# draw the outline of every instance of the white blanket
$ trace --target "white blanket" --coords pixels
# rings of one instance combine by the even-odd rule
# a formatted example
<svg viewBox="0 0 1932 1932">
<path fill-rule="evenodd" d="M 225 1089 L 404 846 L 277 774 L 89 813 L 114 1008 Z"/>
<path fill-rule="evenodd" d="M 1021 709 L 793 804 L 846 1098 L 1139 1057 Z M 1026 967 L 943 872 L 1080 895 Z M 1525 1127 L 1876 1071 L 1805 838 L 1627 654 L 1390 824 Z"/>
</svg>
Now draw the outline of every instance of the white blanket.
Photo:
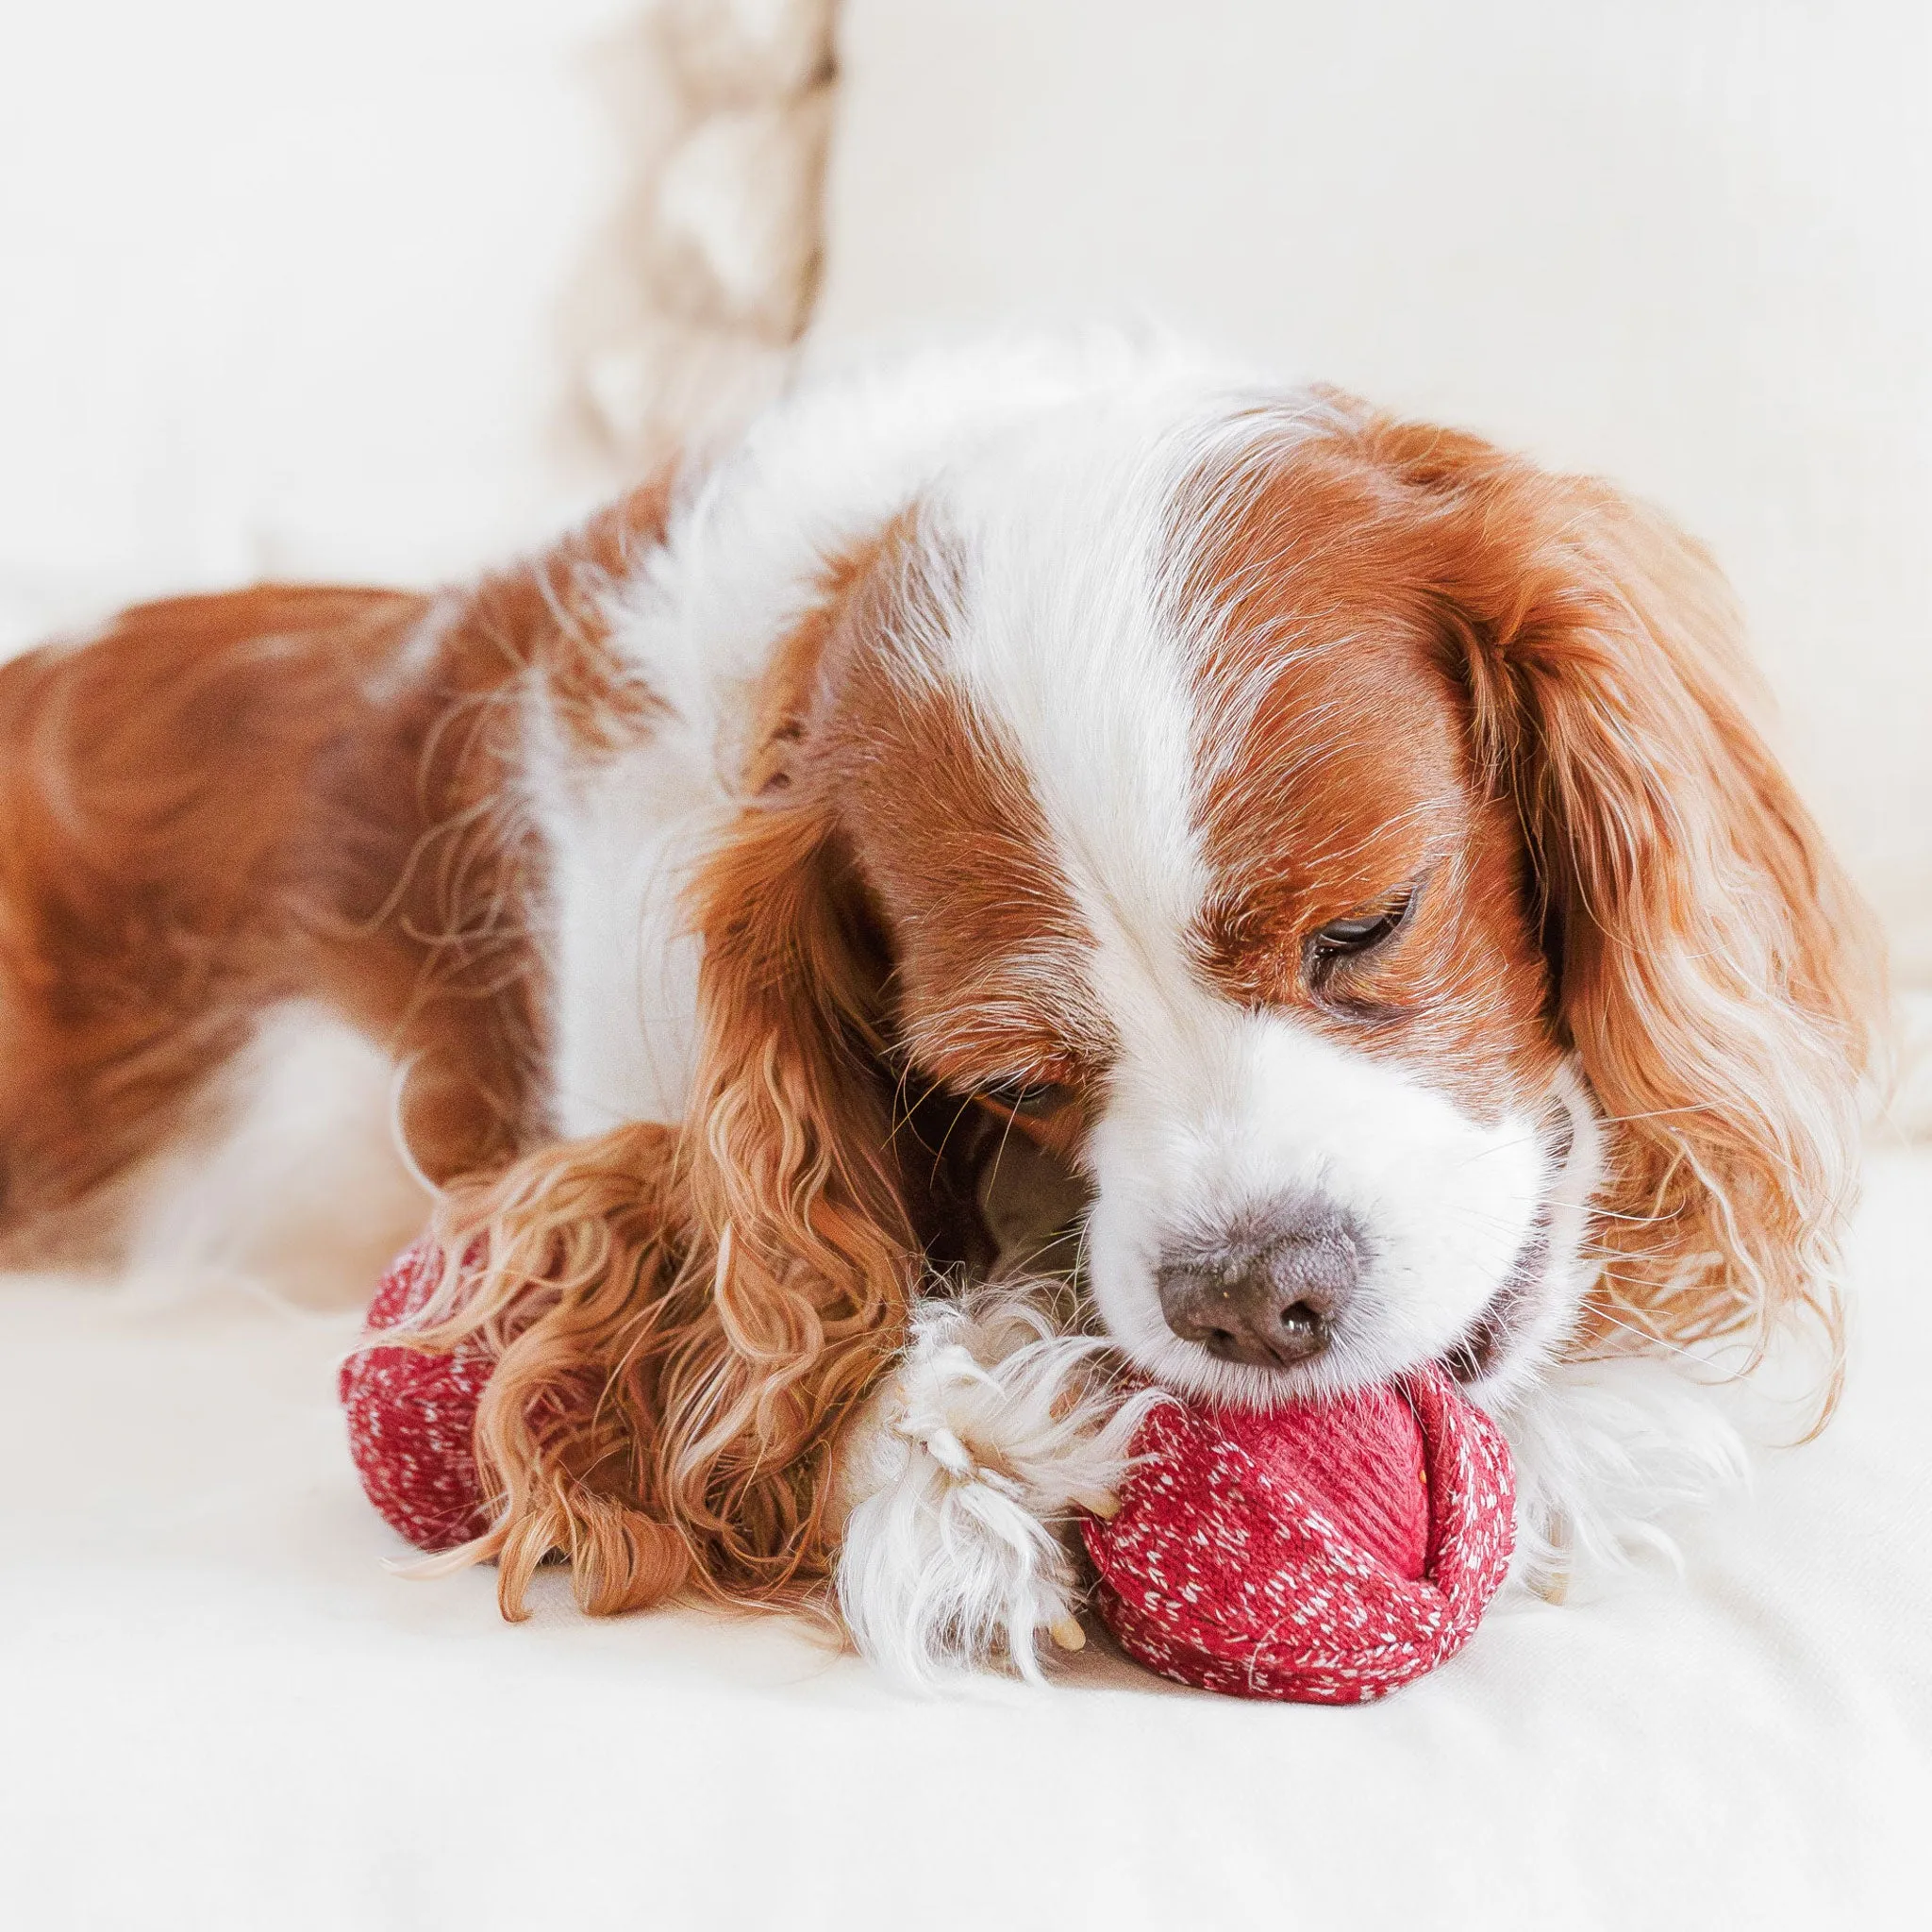
<svg viewBox="0 0 1932 1932">
<path fill-rule="evenodd" d="M 1591 1601 L 1498 1607 L 1464 1656 L 1384 1706 L 1344 1711 L 1236 1703 L 1177 1690 L 1093 1654 L 1047 1693 L 989 1679 L 938 1701 L 908 1698 L 789 1624 L 673 1613 L 595 1624 L 574 1613 L 560 1576 L 545 1574 L 530 1624 L 499 1622 L 489 1574 L 410 1581 L 384 1567 L 405 1552 L 364 1504 L 347 1457 L 332 1382 L 354 1316 L 293 1312 L 217 1282 L 173 1292 L 0 1281 L 0 1879 L 10 1923 L 25 1927 L 341 1928 L 618 1925 L 654 1928 L 1158 1926 L 1882 1926 L 1924 1922 L 1919 1853 L 1932 1807 L 1931 1424 L 1923 1388 L 1931 1342 L 1932 1154 L 1876 1156 L 1857 1241 L 1856 1350 L 1843 1410 L 1820 1442 L 1765 1457 L 1756 1490 L 1685 1527 L 1683 1577 L 1658 1569 Z"/>
</svg>

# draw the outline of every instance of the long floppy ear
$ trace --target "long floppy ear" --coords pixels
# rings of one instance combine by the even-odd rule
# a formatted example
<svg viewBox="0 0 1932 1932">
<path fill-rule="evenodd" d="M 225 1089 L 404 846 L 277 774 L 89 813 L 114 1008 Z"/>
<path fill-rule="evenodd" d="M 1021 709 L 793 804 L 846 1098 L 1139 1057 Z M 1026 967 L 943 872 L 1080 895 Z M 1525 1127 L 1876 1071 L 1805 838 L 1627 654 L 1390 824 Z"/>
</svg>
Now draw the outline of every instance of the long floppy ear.
<svg viewBox="0 0 1932 1932">
<path fill-rule="evenodd" d="M 693 1235 L 685 1271 L 686 1318 L 665 1365 L 661 1410 L 672 1494 L 683 1520 L 704 1538 L 712 1580 L 730 1594 L 766 1595 L 824 1575 L 831 1554 L 823 1519 L 838 1433 L 871 1382 L 902 1344 L 918 1255 L 891 1147 L 893 1095 L 872 1029 L 882 970 L 860 925 L 823 806 L 805 796 L 766 791 L 750 807 L 697 880 L 692 912 L 705 947 L 700 972 L 701 1047 L 680 1162 Z"/>
<path fill-rule="evenodd" d="M 1660 517 L 1597 483 L 1549 475 L 1465 437 L 1381 423 L 1367 433 L 1373 456 L 1424 492 L 1444 558 L 1442 589 L 1471 691 L 1477 754 L 1516 800 L 1536 874 L 1557 990 L 1558 1019 L 1609 1122 L 1613 1169 L 1600 1228 L 1606 1267 L 1593 1301 L 1599 1324 L 1680 1343 L 1741 1333 L 1758 1352 L 1786 1317 L 1815 1316 L 1831 1346 L 1833 1392 L 1840 1349 L 1839 1240 L 1856 1188 L 1860 1080 L 1872 1058 L 1884 976 L 1874 925 L 1751 719 L 1758 698 L 1727 589 L 1710 558 Z"/>
<path fill-rule="evenodd" d="M 505 1610 L 517 1615 L 529 1572 L 553 1549 L 570 1557 L 579 1602 L 598 1612 L 641 1607 L 678 1591 L 735 1602 L 800 1602 L 831 1565 L 824 1513 L 839 1430 L 901 1341 L 918 1255 L 890 1149 L 893 1094 L 871 1026 L 884 968 L 841 861 L 829 807 L 807 774 L 784 771 L 797 708 L 777 701 L 753 746 L 745 804 L 691 883 L 691 917 L 701 939 L 698 1062 L 685 1122 L 676 1129 L 641 1125 L 539 1152 L 496 1179 L 453 1194 L 441 1227 L 448 1252 L 472 1257 L 430 1307 L 419 1342 L 444 1348 L 471 1334 L 498 1357 L 477 1419 L 478 1459 L 499 1507 L 495 1527 L 465 1555 L 500 1558 Z"/>
</svg>

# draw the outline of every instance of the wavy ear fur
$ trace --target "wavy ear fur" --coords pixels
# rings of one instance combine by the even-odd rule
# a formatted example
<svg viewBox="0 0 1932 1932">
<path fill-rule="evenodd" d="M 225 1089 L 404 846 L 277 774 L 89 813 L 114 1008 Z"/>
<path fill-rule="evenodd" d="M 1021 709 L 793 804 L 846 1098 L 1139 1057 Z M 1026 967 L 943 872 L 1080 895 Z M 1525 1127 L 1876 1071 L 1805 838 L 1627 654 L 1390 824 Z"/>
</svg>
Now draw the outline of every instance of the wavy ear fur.
<svg viewBox="0 0 1932 1932">
<path fill-rule="evenodd" d="M 1425 494 L 1448 568 L 1441 587 L 1471 693 L 1476 753 L 1517 803 L 1539 884 L 1564 1030 L 1610 1124 L 1614 1164 L 1600 1226 L 1606 1266 L 1593 1303 L 1599 1342 L 1625 1330 L 1680 1344 L 1742 1333 L 1757 1354 L 1786 1317 L 1813 1316 L 1839 1356 L 1839 1236 L 1857 1186 L 1859 1080 L 1871 1062 L 1884 981 L 1874 925 L 1751 719 L 1757 698 L 1728 590 L 1709 558 L 1662 518 L 1596 483 L 1547 475 L 1469 438 L 1383 423 L 1366 432 L 1372 458 Z"/>
<path fill-rule="evenodd" d="M 869 1019 L 881 972 L 855 926 L 824 810 L 807 800 L 753 805 L 700 880 L 695 911 L 706 947 L 699 986 L 704 1035 L 691 1121 L 679 1164 L 695 1237 L 683 1278 L 708 1296 L 668 1361 L 664 1396 L 675 1494 L 686 1518 L 708 1537 L 723 1576 L 750 1592 L 823 1575 L 830 1559 L 824 1516 L 834 1441 L 860 1396 L 903 1342 L 919 1254 L 890 1153 L 892 1091 L 875 1058 Z"/>
<path fill-rule="evenodd" d="M 505 1610 L 516 1615 L 530 1571 L 553 1549 L 571 1557 L 578 1600 L 598 1612 L 641 1607 L 680 1591 L 728 1602 L 801 1602 L 830 1569 L 830 1458 L 843 1424 L 904 1339 L 918 1253 L 889 1152 L 892 1091 L 876 1059 L 869 1018 L 882 974 L 846 887 L 825 804 L 767 771 L 769 750 L 753 760 L 754 796 L 692 883 L 691 914 L 702 940 L 699 1064 L 683 1127 L 639 1126 L 545 1150 L 449 1200 L 440 1233 L 457 1266 L 415 1339 L 436 1348 L 473 1334 L 502 1355 L 478 1420 L 478 1456 L 501 1503 L 496 1527 L 467 1554 L 500 1558 Z"/>
</svg>

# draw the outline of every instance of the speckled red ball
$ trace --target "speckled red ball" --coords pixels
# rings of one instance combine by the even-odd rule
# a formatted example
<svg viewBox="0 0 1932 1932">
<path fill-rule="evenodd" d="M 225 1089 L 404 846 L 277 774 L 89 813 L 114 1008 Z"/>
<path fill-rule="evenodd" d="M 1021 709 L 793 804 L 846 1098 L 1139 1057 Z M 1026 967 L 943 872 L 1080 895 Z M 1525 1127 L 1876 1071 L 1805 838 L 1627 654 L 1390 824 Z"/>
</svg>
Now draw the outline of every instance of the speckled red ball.
<svg viewBox="0 0 1932 1932">
<path fill-rule="evenodd" d="M 1169 1403 L 1151 1413 L 1133 1444 L 1143 1458 L 1123 1490 L 1119 1514 L 1083 1526 L 1098 1576 L 1094 1607 L 1124 1650 L 1150 1670 L 1202 1689 L 1246 1697 L 1335 1704 L 1369 1702 L 1433 1669 L 1464 1646 L 1503 1580 L 1512 1548 L 1514 1491 L 1509 1454 L 1498 1427 L 1435 1368 L 1330 1402 L 1251 1413 Z"/>
<path fill-rule="evenodd" d="M 410 1542 L 426 1551 L 445 1550 L 477 1536 L 488 1526 L 473 1444 L 475 1413 L 493 1361 L 486 1352 L 471 1346 L 445 1355 L 380 1343 L 362 1347 L 342 1365 L 338 1388 L 346 1414 L 351 1452 L 367 1495 L 384 1519 Z M 422 1307 L 441 1278 L 442 1251 L 425 1239 L 399 1255 L 383 1278 L 368 1314 L 370 1329 L 391 1328 Z"/>
</svg>

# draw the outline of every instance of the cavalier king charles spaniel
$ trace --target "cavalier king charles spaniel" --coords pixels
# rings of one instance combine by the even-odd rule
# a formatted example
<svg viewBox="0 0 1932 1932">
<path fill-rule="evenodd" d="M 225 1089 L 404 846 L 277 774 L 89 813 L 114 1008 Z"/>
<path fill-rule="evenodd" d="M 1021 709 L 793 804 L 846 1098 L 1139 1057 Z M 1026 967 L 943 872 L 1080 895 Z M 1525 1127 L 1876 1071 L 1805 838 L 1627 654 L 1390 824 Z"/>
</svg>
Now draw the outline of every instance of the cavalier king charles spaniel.
<svg viewBox="0 0 1932 1932">
<path fill-rule="evenodd" d="M 536 1563 L 561 1555 L 593 1612 L 682 1598 L 837 1608 L 863 1650 L 912 1673 L 1078 1639 L 1073 1516 L 1108 1506 L 1136 1418 L 1164 1390 L 1246 1403 L 1342 1391 L 1437 1359 L 1505 1423 L 1521 1460 L 1526 1568 L 1626 1537 L 1733 1454 L 1707 1389 L 1671 1369 L 1729 1337 L 1753 1357 L 1794 1317 L 1837 1339 L 1839 1258 L 1878 979 L 1868 920 L 1764 741 L 1724 583 L 1691 541 L 1614 491 L 1325 390 L 1276 390 L 1171 351 L 1106 340 L 958 352 L 808 387 L 521 565 L 441 595 L 278 586 L 153 604 L 0 669 L 0 1224 L 14 1244 L 106 1208 L 278 1008 L 325 1005 L 393 1056 L 406 1153 L 433 1182 L 453 1266 L 416 1339 L 499 1355 L 476 1431 L 494 1526 L 461 1557 L 495 1558 L 512 1615 Z"/>
</svg>

